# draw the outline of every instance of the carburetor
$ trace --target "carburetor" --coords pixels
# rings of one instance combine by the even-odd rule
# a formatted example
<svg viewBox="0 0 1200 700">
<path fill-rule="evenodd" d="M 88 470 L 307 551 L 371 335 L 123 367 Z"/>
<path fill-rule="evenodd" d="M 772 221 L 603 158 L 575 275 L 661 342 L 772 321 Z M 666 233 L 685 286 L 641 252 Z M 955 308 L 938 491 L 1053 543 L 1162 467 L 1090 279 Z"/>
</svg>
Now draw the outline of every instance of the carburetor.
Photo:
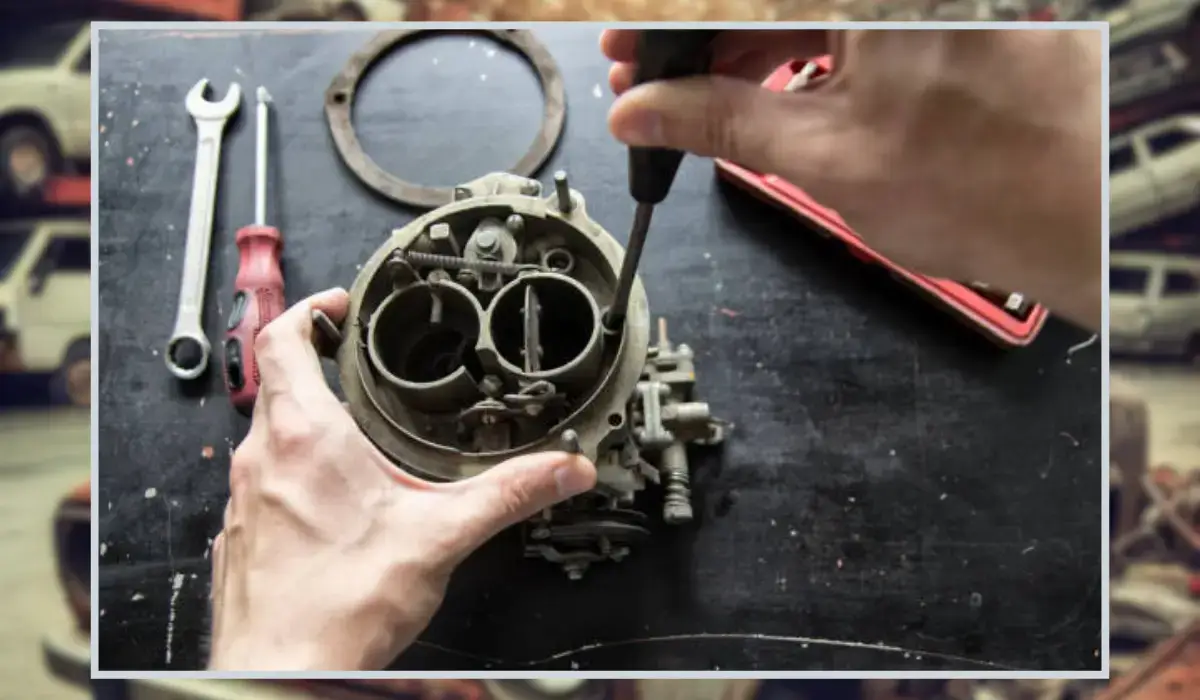
<svg viewBox="0 0 1200 700">
<path fill-rule="evenodd" d="M 525 554 L 559 564 L 572 579 L 580 579 L 592 563 L 625 558 L 634 542 L 649 535 L 646 514 L 635 508 L 635 497 L 649 482 L 664 485 L 662 517 L 670 525 L 692 520 L 686 443 L 720 444 L 727 426 L 711 416 L 708 404 L 694 400 L 693 352 L 686 344 L 671 345 L 662 319 L 652 345 L 647 295 L 640 279 L 634 284 L 624 328 L 608 333 L 601 320 L 613 296 L 624 251 L 620 244 L 587 214 L 583 195 L 569 187 L 565 173 L 559 172 L 547 197 L 539 181 L 497 172 L 454 188 L 454 200 L 395 231 L 364 265 L 352 287 L 349 320 L 334 332 L 342 386 L 355 420 L 367 436 L 401 468 L 425 479 L 447 481 L 466 479 L 518 454 L 565 449 L 583 454 L 595 463 L 599 477 L 595 489 L 546 511 L 524 525 Z"/>
</svg>

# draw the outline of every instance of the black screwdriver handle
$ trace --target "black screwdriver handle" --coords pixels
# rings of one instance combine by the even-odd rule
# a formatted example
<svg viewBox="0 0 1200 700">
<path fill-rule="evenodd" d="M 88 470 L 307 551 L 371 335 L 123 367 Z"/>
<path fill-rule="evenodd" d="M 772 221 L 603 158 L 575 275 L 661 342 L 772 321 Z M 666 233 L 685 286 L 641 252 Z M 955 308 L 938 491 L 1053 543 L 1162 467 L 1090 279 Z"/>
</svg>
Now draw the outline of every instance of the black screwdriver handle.
<svg viewBox="0 0 1200 700">
<path fill-rule="evenodd" d="M 677 79 L 710 73 L 712 59 L 712 43 L 721 30 L 659 30 L 639 30 L 634 81 L 634 86 L 654 81 Z M 629 152 L 629 182 L 631 195 L 639 203 L 656 205 L 665 199 L 672 185 L 684 154 L 680 151 L 662 148 L 630 147 Z"/>
</svg>

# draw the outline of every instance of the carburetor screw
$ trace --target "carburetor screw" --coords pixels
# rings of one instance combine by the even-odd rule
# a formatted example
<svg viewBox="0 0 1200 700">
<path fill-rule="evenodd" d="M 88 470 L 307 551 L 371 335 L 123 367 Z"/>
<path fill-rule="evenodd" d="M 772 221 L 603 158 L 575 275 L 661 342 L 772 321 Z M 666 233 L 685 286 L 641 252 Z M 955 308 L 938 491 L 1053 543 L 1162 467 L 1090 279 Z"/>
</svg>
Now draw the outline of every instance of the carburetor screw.
<svg viewBox="0 0 1200 700">
<path fill-rule="evenodd" d="M 562 170 L 558 170 L 554 175 L 557 205 L 560 211 L 564 214 L 569 214 L 574 208 L 574 204 L 569 186 L 566 172 Z"/>
</svg>

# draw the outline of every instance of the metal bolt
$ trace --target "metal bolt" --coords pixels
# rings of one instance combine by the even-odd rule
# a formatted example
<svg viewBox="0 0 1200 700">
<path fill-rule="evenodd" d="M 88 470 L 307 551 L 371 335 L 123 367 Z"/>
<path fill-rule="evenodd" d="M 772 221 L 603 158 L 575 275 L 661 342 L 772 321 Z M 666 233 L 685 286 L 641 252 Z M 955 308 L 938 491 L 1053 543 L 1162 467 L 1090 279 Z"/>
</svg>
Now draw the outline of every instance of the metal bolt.
<svg viewBox="0 0 1200 700">
<path fill-rule="evenodd" d="M 580 445 L 578 433 L 572 429 L 567 429 L 562 432 L 560 436 L 564 451 L 574 454 L 581 454 L 582 450 Z"/>
<path fill-rule="evenodd" d="M 457 240 L 453 235 L 451 228 L 448 224 L 443 222 L 430 226 L 427 233 L 429 242 L 432 246 L 432 252 L 443 254 L 449 254 L 456 257 L 462 254 Z"/>
<path fill-rule="evenodd" d="M 483 252 L 494 252 L 499 243 L 498 237 L 494 231 L 490 229 L 481 229 L 475 236 L 475 243 L 477 248 Z"/>
<path fill-rule="evenodd" d="M 503 382 L 500 377 L 493 375 L 487 375 L 480 381 L 480 388 L 482 392 L 488 396 L 493 398 L 501 393 L 503 389 Z"/>
<path fill-rule="evenodd" d="M 561 170 L 554 173 L 554 178 L 556 190 L 557 203 L 560 211 L 565 214 L 569 214 L 573 209 L 573 203 L 566 172 Z"/>
<path fill-rule="evenodd" d="M 521 233 L 523 231 L 525 223 L 523 217 L 518 214 L 513 214 L 506 218 L 505 225 L 510 233 L 517 234 Z"/>
<path fill-rule="evenodd" d="M 675 525 L 690 522 L 694 517 L 692 508 L 690 503 L 669 503 L 664 505 L 664 521 L 668 524 Z"/>
</svg>

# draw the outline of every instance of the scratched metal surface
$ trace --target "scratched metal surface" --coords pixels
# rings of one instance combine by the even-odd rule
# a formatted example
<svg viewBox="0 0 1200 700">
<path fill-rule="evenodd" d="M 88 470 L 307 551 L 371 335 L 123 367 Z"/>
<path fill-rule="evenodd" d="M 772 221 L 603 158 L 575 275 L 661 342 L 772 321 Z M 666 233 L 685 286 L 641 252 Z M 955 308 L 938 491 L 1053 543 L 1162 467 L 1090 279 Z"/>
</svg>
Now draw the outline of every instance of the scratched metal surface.
<svg viewBox="0 0 1200 700">
<path fill-rule="evenodd" d="M 445 606 L 418 644 L 395 662 L 395 668 L 634 669 L 1077 669 L 1100 668 L 1100 357 L 1097 345 L 1068 353 L 1087 336 L 1052 322 L 1034 347 L 1013 354 L 998 353 L 887 279 L 870 273 L 780 215 L 716 184 L 710 162 L 688 159 L 670 200 L 661 207 L 643 264 L 653 311 L 670 319 L 673 338 L 696 347 L 701 392 L 737 429 L 723 456 L 697 459 L 697 524 L 684 530 L 664 529 L 623 564 L 596 568 L 580 583 L 570 583 L 550 564 L 521 559 L 515 537 L 503 535 L 464 565 L 452 582 Z M 372 197 L 341 169 L 322 117 L 322 91 L 367 33 L 179 36 L 130 31 L 104 33 L 99 44 L 100 371 L 100 664 L 107 669 L 193 668 L 201 662 L 210 547 L 227 494 L 228 455 L 248 427 L 226 404 L 216 375 L 184 388 L 169 377 L 160 354 L 175 314 L 194 151 L 193 127 L 183 107 L 184 92 L 199 78 L 269 87 L 277 101 L 273 219 L 285 230 L 288 298 L 350 282 L 386 232 L 414 216 Z M 369 153 L 400 176 L 432 184 L 453 184 L 516 161 L 534 134 L 541 106 L 535 81 L 518 61 L 478 42 L 452 36 L 415 46 L 381 65 L 362 92 L 355 118 Z M 539 31 L 564 71 L 569 105 L 565 140 L 545 173 L 566 167 L 595 217 L 623 240 L 631 218 L 623 150 L 606 133 L 606 66 L 596 49 L 597 29 L 580 25 Z M 206 312 L 209 336 L 219 338 L 236 267 L 233 232 L 252 215 L 253 107 L 248 101 L 227 135 Z"/>
</svg>

